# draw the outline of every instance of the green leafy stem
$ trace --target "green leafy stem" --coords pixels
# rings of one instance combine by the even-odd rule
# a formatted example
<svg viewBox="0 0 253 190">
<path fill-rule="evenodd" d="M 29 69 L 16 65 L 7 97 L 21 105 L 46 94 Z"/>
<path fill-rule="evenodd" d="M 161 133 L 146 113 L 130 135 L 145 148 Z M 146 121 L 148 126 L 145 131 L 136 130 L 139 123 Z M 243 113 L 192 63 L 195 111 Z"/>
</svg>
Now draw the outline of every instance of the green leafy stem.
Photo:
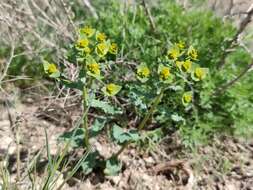
<svg viewBox="0 0 253 190">
<path fill-rule="evenodd" d="M 160 92 L 156 97 L 148 112 L 143 119 L 137 128 L 139 132 L 140 131 L 141 131 L 145 126 L 148 120 L 149 120 L 153 113 L 156 108 L 162 99 L 165 89 L 164 86 L 160 91 Z M 127 148 L 129 144 L 131 144 L 132 141 L 128 141 L 124 143 L 118 152 L 117 152 L 111 157 L 116 157 L 116 158 Z"/>
</svg>

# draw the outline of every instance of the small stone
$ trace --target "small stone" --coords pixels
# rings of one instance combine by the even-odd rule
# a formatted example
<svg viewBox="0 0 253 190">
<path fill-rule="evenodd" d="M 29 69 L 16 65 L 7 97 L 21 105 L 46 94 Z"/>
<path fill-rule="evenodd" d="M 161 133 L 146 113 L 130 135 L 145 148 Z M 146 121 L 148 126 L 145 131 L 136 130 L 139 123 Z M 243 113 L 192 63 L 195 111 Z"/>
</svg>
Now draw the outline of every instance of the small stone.
<svg viewBox="0 0 253 190">
<path fill-rule="evenodd" d="M 119 183 L 121 179 L 121 175 L 117 175 L 119 176 L 107 176 L 105 177 L 111 181 L 113 185 L 115 185 L 119 184 Z"/>
<path fill-rule="evenodd" d="M 146 157 L 148 158 L 144 158 L 144 162 L 145 161 L 147 165 L 151 165 L 155 163 L 154 159 L 151 157 Z"/>
<path fill-rule="evenodd" d="M 33 99 L 29 97 L 30 98 L 26 98 L 24 101 L 24 103 L 30 104 L 34 103 L 34 99 Z"/>
</svg>

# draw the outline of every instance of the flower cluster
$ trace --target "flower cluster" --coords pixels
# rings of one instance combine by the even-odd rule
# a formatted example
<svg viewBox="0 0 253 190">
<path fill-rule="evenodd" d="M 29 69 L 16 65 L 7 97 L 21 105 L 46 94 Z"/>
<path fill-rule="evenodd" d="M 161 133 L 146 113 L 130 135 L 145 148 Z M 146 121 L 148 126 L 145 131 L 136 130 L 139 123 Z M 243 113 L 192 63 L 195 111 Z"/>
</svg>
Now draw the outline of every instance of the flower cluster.
<svg viewBox="0 0 253 190">
<path fill-rule="evenodd" d="M 90 55 L 94 53 L 100 58 L 106 58 L 104 57 L 108 54 L 116 55 L 118 52 L 118 47 L 116 43 L 112 42 L 107 38 L 106 34 L 101 32 L 97 31 L 89 26 L 85 26 L 79 30 L 79 38 L 76 43 L 76 49 L 85 55 Z"/>
<path fill-rule="evenodd" d="M 118 51 L 118 47 L 116 43 L 111 41 L 104 32 L 97 31 L 89 26 L 84 26 L 86 27 L 81 28 L 79 34 L 79 38 L 76 43 L 75 46 L 76 49 L 79 53 L 80 57 L 84 58 L 83 64 L 84 63 L 87 75 L 88 75 L 95 78 L 100 80 L 104 77 L 101 76 L 102 71 L 101 70 L 102 66 L 100 65 L 103 64 L 106 59 L 107 61 L 107 56 L 113 56 L 117 55 Z M 104 94 L 108 96 L 112 96 L 118 93 L 121 87 L 115 84 L 109 83 L 111 84 L 105 85 L 105 87 L 101 90 L 105 93 Z"/>
<path fill-rule="evenodd" d="M 177 43 L 173 44 L 173 47 L 169 48 L 165 57 L 164 60 L 157 64 L 158 65 L 156 75 L 158 75 L 159 81 L 165 84 L 171 83 L 181 79 L 186 80 L 189 78 L 195 82 L 201 81 L 205 78 L 207 73 L 207 69 L 199 66 L 196 62 L 198 59 L 198 53 L 196 49 L 192 46 L 187 48 L 185 43 L 181 41 Z M 152 76 L 151 69 L 145 63 L 141 63 L 137 68 L 136 74 L 138 79 L 143 83 L 148 81 Z M 191 92 L 185 92 L 182 96 L 182 102 L 185 107 L 192 101 L 193 97 L 193 93 Z"/>
<path fill-rule="evenodd" d="M 78 61 L 81 65 L 81 72 L 85 73 L 86 81 L 88 77 L 99 80 L 104 86 L 102 90 L 106 96 L 114 96 L 120 91 L 121 87 L 118 85 L 111 83 L 107 85 L 102 82 L 103 77 L 101 76 L 103 72 L 102 67 L 105 71 L 106 67 L 105 61 L 116 56 L 118 52 L 118 47 L 116 43 L 111 41 L 106 35 L 106 34 L 96 30 L 89 26 L 85 26 L 79 30 L 79 34 L 78 38 L 73 47 L 75 52 L 77 52 L 76 57 Z M 59 71 L 56 65 L 45 61 L 44 64 L 44 70 L 50 77 L 59 79 L 66 82 L 67 80 Z"/>
</svg>

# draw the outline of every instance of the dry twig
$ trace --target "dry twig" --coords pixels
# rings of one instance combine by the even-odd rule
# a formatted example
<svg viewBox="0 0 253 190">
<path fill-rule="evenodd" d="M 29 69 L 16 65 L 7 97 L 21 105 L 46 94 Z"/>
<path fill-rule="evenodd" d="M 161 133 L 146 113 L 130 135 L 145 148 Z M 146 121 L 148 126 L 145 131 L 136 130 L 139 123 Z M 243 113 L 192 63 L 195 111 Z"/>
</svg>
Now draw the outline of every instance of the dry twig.
<svg viewBox="0 0 253 190">
<path fill-rule="evenodd" d="M 14 43 L 11 43 L 11 47 L 9 60 L 6 62 L 5 67 L 2 74 L 1 73 L 0 80 L 0 87 L 2 83 L 4 78 L 6 77 L 8 70 L 12 61 L 14 57 L 15 48 Z"/>
<path fill-rule="evenodd" d="M 91 4 L 89 0 L 83 0 L 84 5 L 89 9 L 91 13 L 94 18 L 98 19 L 98 16 L 95 9 Z"/>
<path fill-rule="evenodd" d="M 247 66 L 237 77 L 225 84 L 220 86 L 216 91 L 215 89 L 214 95 L 217 95 L 223 92 L 228 89 L 228 88 L 232 86 L 244 76 L 246 75 L 251 68 L 253 68 L 253 61 L 251 64 L 247 65 Z"/>
<path fill-rule="evenodd" d="M 155 32 L 156 32 L 156 28 L 154 20 L 152 16 L 149 8 L 145 0 L 142 0 L 142 4 L 145 10 L 145 12 L 149 20 L 150 26 L 152 31 Z"/>
<path fill-rule="evenodd" d="M 226 50 L 233 48 L 234 46 L 235 48 L 235 46 L 238 42 L 238 40 L 240 36 L 246 28 L 251 21 L 253 14 L 253 3 L 249 8 L 247 12 L 246 13 L 245 17 L 240 24 L 237 32 L 234 37 L 230 40 L 228 42 L 228 47 L 224 52 L 221 58 L 220 65 L 219 63 L 218 68 L 221 68 L 225 65 L 226 61 L 225 63 L 226 58 L 230 53 L 231 52 Z"/>
<path fill-rule="evenodd" d="M 150 172 L 155 174 L 156 176 L 158 173 L 162 173 L 165 172 L 169 170 L 178 169 L 183 171 L 188 177 L 188 181 L 186 186 L 185 189 L 190 190 L 193 188 L 194 182 L 194 176 L 192 170 L 191 170 L 189 165 L 184 162 L 186 161 L 177 160 L 175 161 L 171 161 L 163 163 L 161 163 L 157 165 L 150 170 Z"/>
</svg>

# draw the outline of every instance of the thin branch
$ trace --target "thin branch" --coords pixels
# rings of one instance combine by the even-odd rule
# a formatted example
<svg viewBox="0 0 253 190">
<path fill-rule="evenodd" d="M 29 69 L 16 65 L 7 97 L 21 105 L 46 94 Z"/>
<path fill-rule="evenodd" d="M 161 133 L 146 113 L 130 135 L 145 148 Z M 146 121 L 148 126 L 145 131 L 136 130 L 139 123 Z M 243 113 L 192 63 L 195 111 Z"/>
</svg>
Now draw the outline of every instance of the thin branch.
<svg viewBox="0 0 253 190">
<path fill-rule="evenodd" d="M 65 13 L 66 14 L 70 24 L 73 30 L 74 37 L 77 38 L 76 30 L 77 32 L 77 30 L 73 21 L 70 15 L 70 13 L 68 9 L 67 8 L 67 4 L 62 0 L 60 0 L 63 6 Z"/>
<path fill-rule="evenodd" d="M 217 89 L 216 91 L 215 89 L 214 95 L 217 95 L 223 92 L 228 89 L 228 88 L 232 86 L 245 75 L 247 74 L 249 70 L 253 68 L 253 62 L 247 66 L 238 76 L 229 82 L 223 85 L 222 85 L 218 88 Z"/>
<path fill-rule="evenodd" d="M 156 32 L 156 28 L 154 20 L 152 16 L 149 8 L 145 0 L 142 0 L 142 4 L 145 10 L 145 12 L 149 20 L 150 26 L 151 26 L 151 30 L 154 32 Z"/>
<path fill-rule="evenodd" d="M 246 15 L 249 13 L 245 11 L 241 11 L 237 12 L 231 13 L 228 15 L 223 16 L 225 17 L 228 18 L 226 17 L 231 17 L 239 15 L 239 16 L 242 15 Z"/>
<path fill-rule="evenodd" d="M 242 21 L 239 26 L 239 28 L 237 32 L 233 38 L 229 41 L 228 42 L 228 49 L 232 48 L 233 47 L 234 47 L 238 40 L 240 35 L 241 35 L 251 21 L 251 19 L 253 15 L 253 3 L 248 10 L 246 16 Z M 225 60 L 227 56 L 230 53 L 225 50 L 221 58 L 220 63 L 218 66 L 218 68 L 222 68 L 225 64 Z"/>
<path fill-rule="evenodd" d="M 11 63 L 14 57 L 15 47 L 13 43 L 12 42 L 11 47 L 10 55 L 9 59 L 6 64 L 3 72 L 1 77 L 0 78 L 0 87 L 3 80 L 6 76 Z"/>
<path fill-rule="evenodd" d="M 233 9 L 234 5 L 234 0 L 230 0 L 229 3 L 229 5 L 226 11 L 225 15 L 231 14 L 231 10 Z"/>
<path fill-rule="evenodd" d="M 58 23 L 56 23 L 51 19 L 49 17 L 38 5 L 34 2 L 34 0 L 29 1 L 32 3 L 33 8 L 37 10 L 41 15 L 42 17 L 43 15 L 43 19 L 44 18 L 50 23 L 55 26 L 56 29 L 58 25 L 56 24 Z"/>
<path fill-rule="evenodd" d="M 89 9 L 92 15 L 95 19 L 98 19 L 98 16 L 95 9 L 91 4 L 89 0 L 83 0 L 84 5 Z"/>
</svg>

